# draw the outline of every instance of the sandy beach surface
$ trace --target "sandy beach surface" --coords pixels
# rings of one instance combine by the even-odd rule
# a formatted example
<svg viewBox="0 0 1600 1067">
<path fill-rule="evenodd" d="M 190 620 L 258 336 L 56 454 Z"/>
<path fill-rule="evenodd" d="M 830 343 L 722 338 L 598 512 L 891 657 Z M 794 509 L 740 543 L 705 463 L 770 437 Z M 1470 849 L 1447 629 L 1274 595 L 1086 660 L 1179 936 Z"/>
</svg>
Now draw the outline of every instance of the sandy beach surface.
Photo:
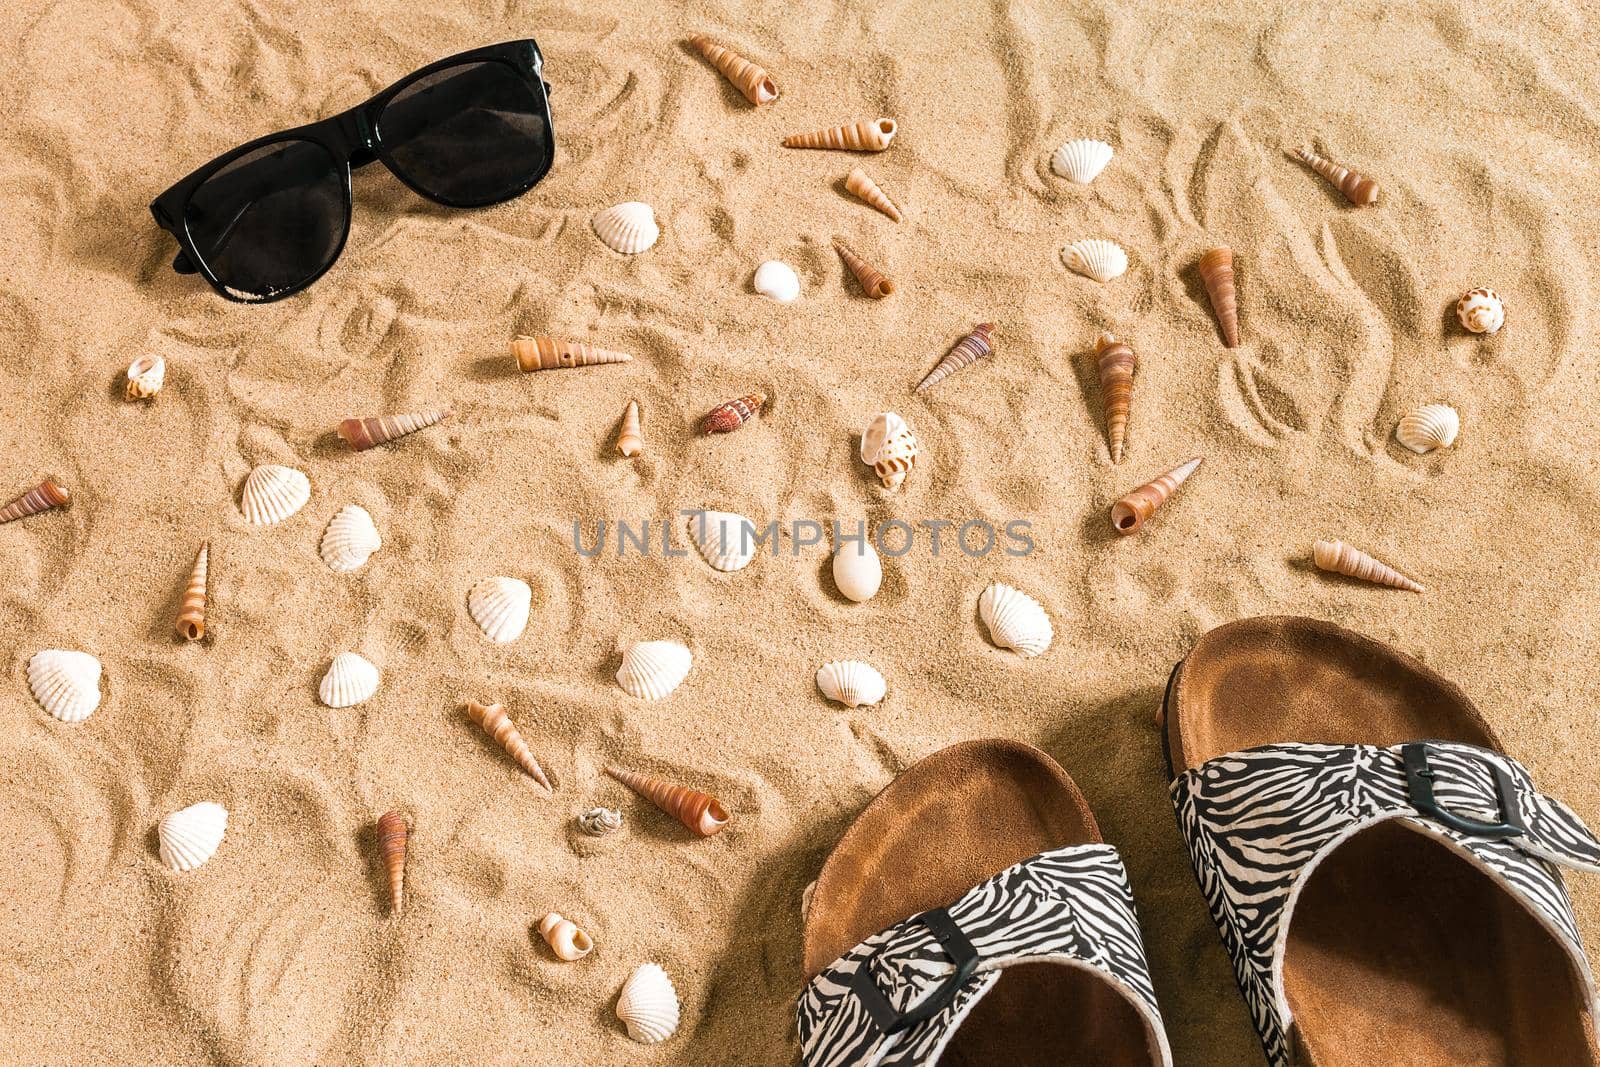
<svg viewBox="0 0 1600 1067">
<path fill-rule="evenodd" d="M 802 893 L 845 825 L 903 766 L 956 740 L 1003 734 L 1042 746 L 1076 778 L 1129 867 L 1161 1003 L 1179 1064 L 1256 1064 L 1260 1050 L 1188 865 L 1168 801 L 1153 717 L 1168 670 L 1201 632 L 1240 616 L 1289 612 L 1329 619 L 1392 642 L 1460 682 L 1545 788 L 1600 825 L 1600 594 L 1595 333 L 1600 23 L 1579 7 L 1443 1 L 1391 12 L 1358 5 L 838 1 L 815 5 L 229 0 L 13 0 L 0 11 L 0 343 L 10 387 L 0 431 L 0 494 L 21 492 L 52 471 L 76 494 L 71 508 L 0 527 L 0 615 L 8 674 L 0 713 L 0 1059 L 7 1063 L 792 1064 Z M 165 186 L 237 143 L 344 109 L 435 57 L 531 34 L 545 51 L 558 143 L 555 170 L 526 197 L 480 212 L 432 206 L 376 166 L 355 175 L 355 222 L 342 260 L 308 293 L 267 307 L 235 306 L 168 268 L 176 249 L 146 209 Z M 574 552 L 573 523 L 657 520 L 699 506 L 775 521 L 1030 521 L 1033 554 L 972 556 L 920 534 L 868 604 L 838 596 L 824 545 L 783 544 L 733 575 L 688 558 Z M 77 727 L 50 720 L 28 695 L 26 662 L 45 647 L 91 651 L 105 666 L 103 705 Z M 714 791 L 735 815 L 720 837 L 696 841 L 602 774 L 613 761 Z M 630 1043 L 611 1013 L 622 981 L 647 959 L 665 966 L 683 998 L 683 1029 L 655 1048 Z M 1055 621 L 1054 647 L 1027 662 L 990 644 L 976 617 L 979 592 L 997 579 L 1035 595 Z M 1127 338 L 1141 357 L 1126 460 L 1111 465 L 1089 349 L 1103 328 Z M 613 681 L 619 640 L 682 639 L 696 659 L 685 686 L 659 704 L 630 699 Z M 221 851 L 197 872 L 169 873 L 154 847 L 160 817 L 202 799 L 232 813 Z M 534 588 L 533 622 L 516 644 L 491 646 L 466 614 L 466 589 L 485 575 L 519 576 Z M 905 416 L 923 451 L 902 491 L 886 495 L 855 455 L 856 435 L 882 409 Z M 634 353 L 631 365 L 520 375 L 506 349 L 517 332 L 544 332 Z M 246 473 L 265 462 L 307 472 L 312 501 L 279 527 L 249 527 L 236 503 Z M 1115 497 L 1195 454 L 1206 463 L 1137 538 L 1114 538 L 1106 514 Z M 1422 580 L 1422 595 L 1361 586 L 1310 567 L 1317 537 L 1343 537 Z M 445 405 L 458 417 L 388 447 L 357 455 L 332 435 L 339 419 Z M 880 115 L 900 123 L 890 151 L 870 157 L 780 149 L 784 134 Z M 324 525 L 348 502 L 370 510 L 384 541 L 365 569 L 337 576 L 317 556 Z M 465 698 L 501 700 L 557 786 L 548 799 L 461 712 Z M 1244 343 L 1223 349 L 1195 264 L 1216 243 L 1237 253 Z M 783 96 L 757 111 L 683 41 L 705 31 L 768 68 Z M 651 252 L 625 259 L 594 239 L 591 215 L 632 198 L 654 204 L 663 236 Z M 823 701 L 812 679 L 821 662 L 864 657 L 889 680 L 882 704 L 853 710 Z M 392 807 L 412 820 L 407 913 L 391 920 L 372 824 Z M 334 712 L 315 699 L 328 660 L 349 649 L 379 665 L 383 685 L 370 703 Z M 1431 400 L 1461 411 L 1456 448 L 1416 457 L 1392 439 L 1398 416 Z M 1308 144 L 1381 182 L 1379 205 L 1358 210 L 1284 151 Z M 915 384 L 975 321 L 996 322 L 996 357 L 914 397 Z M 210 633 L 186 645 L 171 624 L 196 549 L 211 539 Z M 1092 186 L 1073 186 L 1049 172 L 1049 153 L 1069 137 L 1102 137 L 1118 154 Z M 1105 286 L 1066 271 L 1059 250 L 1082 236 L 1116 239 L 1133 266 Z M 759 389 L 772 398 L 759 420 L 726 437 L 698 437 L 694 423 L 716 403 Z M 583 962 L 557 963 L 533 927 L 551 909 L 576 919 L 599 944 Z M 1504 296 L 1508 325 L 1491 339 L 1462 332 L 1453 304 L 1479 284 Z M 889 300 L 866 300 L 830 246 L 843 237 L 899 283 Z M 168 359 L 166 387 L 150 404 L 124 401 L 122 369 L 147 351 Z M 804 294 L 785 307 L 752 292 L 754 267 L 774 257 L 796 267 Z M 843 191 L 860 163 L 906 211 L 898 226 Z M 596 841 L 574 831 L 574 815 L 598 803 L 624 810 L 624 831 Z M 643 407 L 645 454 L 623 461 L 612 445 L 627 400 Z M 1582 931 L 1600 939 L 1600 885 L 1570 878 Z"/>
</svg>

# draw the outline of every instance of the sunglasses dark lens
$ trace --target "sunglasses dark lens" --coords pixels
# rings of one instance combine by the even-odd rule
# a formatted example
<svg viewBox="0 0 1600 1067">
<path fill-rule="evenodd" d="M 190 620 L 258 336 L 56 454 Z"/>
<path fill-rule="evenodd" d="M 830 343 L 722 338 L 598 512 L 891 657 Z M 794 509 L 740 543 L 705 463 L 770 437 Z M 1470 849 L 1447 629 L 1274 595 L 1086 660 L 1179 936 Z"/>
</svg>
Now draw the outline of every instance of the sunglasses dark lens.
<svg viewBox="0 0 1600 1067">
<path fill-rule="evenodd" d="M 395 170 L 427 195 L 458 204 L 488 204 L 522 193 L 548 169 L 553 152 L 542 87 L 510 65 L 498 62 L 472 62 L 444 69 L 404 86 L 386 106 L 378 118 L 378 136 Z"/>
<path fill-rule="evenodd" d="M 332 262 L 341 247 L 349 223 L 342 165 L 320 144 L 299 139 L 268 144 L 226 164 L 194 191 L 185 210 L 185 222 L 191 245 L 220 284 L 244 297 L 267 298 L 307 283 Z"/>
</svg>

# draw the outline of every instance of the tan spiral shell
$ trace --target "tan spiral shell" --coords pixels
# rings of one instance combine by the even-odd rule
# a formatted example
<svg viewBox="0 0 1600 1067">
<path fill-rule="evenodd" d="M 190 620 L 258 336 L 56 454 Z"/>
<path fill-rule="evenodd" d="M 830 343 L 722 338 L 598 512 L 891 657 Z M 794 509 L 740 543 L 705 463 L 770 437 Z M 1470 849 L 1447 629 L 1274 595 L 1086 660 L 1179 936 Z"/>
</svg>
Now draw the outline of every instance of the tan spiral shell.
<svg viewBox="0 0 1600 1067">
<path fill-rule="evenodd" d="M 992 323 L 979 323 L 950 350 L 936 367 L 920 382 L 915 391 L 920 394 L 955 372 L 989 357 L 993 351 L 991 331 L 995 328 Z"/>
<path fill-rule="evenodd" d="M 696 34 L 688 38 L 689 42 L 731 82 L 746 98 L 752 105 L 760 105 L 778 98 L 778 88 L 765 70 L 731 51 L 716 44 L 704 35 Z"/>
<path fill-rule="evenodd" d="M 545 915 L 538 925 L 540 933 L 557 957 L 562 960 L 570 962 L 583 958 L 594 949 L 594 940 L 573 922 L 554 912 Z"/>
<path fill-rule="evenodd" d="M 875 416 L 861 434 L 860 457 L 863 463 L 871 465 L 884 488 L 891 491 L 898 489 L 913 468 L 920 450 L 916 438 L 903 418 L 894 412 L 882 412 Z"/>
<path fill-rule="evenodd" d="M 869 175 L 860 166 L 852 169 L 846 179 L 846 190 L 853 194 L 896 222 L 902 221 L 902 215 L 899 209 Z"/>
<path fill-rule="evenodd" d="M 580 342 L 570 342 L 543 335 L 521 335 L 512 340 L 511 349 L 521 371 L 526 372 L 606 364 L 631 362 L 633 358 L 630 354 L 603 349 Z"/>
<path fill-rule="evenodd" d="M 165 359 L 158 355 L 144 355 L 135 359 L 126 370 L 125 398 L 130 401 L 153 398 L 164 385 Z"/>
<path fill-rule="evenodd" d="M 199 641 L 205 633 L 209 541 L 202 544 L 181 601 L 175 624 L 176 631 L 188 641 Z"/>
<path fill-rule="evenodd" d="M 1353 205 L 1362 206 L 1374 204 L 1378 200 L 1379 190 L 1374 180 L 1330 161 L 1308 150 L 1296 149 L 1293 154 L 1298 159 L 1310 167 L 1342 192 Z"/>
<path fill-rule="evenodd" d="M 71 493 L 52 477 L 47 477 L 38 485 L 13 499 L 0 509 L 0 525 L 56 507 L 67 506 L 71 500 Z"/>
<path fill-rule="evenodd" d="M 1341 541 L 1335 540 L 1317 540 L 1313 546 L 1313 560 L 1317 568 L 1376 584 L 1416 592 L 1424 592 L 1424 587 L 1383 562 Z"/>
<path fill-rule="evenodd" d="M 708 837 L 721 831 L 731 817 L 718 800 L 706 793 L 611 765 L 607 769 L 608 774 L 677 820 L 697 836 Z"/>
<path fill-rule="evenodd" d="M 1232 349 L 1238 346 L 1239 336 L 1237 297 L 1232 251 L 1226 245 L 1208 250 L 1202 255 L 1199 262 L 1199 270 L 1223 336 L 1225 347 Z"/>
<path fill-rule="evenodd" d="M 1463 327 L 1472 333 L 1483 334 L 1496 334 L 1504 324 L 1505 314 L 1503 302 L 1494 290 L 1486 287 L 1479 287 L 1468 291 L 1458 300 L 1456 308 L 1457 316 Z"/>
<path fill-rule="evenodd" d="M 553 787 L 528 746 L 503 710 L 503 706 L 497 703 L 486 705 L 469 699 L 466 706 L 468 716 L 511 756 L 516 763 L 548 791 L 553 791 Z"/>
<path fill-rule="evenodd" d="M 848 124 L 787 137 L 782 141 L 783 147 L 814 149 L 831 149 L 865 151 L 882 151 L 887 148 L 897 132 L 897 123 L 888 117 L 874 120 L 863 120 Z"/>
<path fill-rule="evenodd" d="M 1130 347 L 1107 332 L 1098 337 L 1095 344 L 1095 352 L 1110 451 L 1113 463 L 1121 463 L 1123 456 L 1126 433 L 1131 405 L 1131 394 L 1138 361 Z"/>
<path fill-rule="evenodd" d="M 397 811 L 389 811 L 378 819 L 376 830 L 378 847 L 384 863 L 391 892 L 391 913 L 397 915 L 403 912 L 404 899 L 405 867 L 409 832 L 404 816 Z"/>
<path fill-rule="evenodd" d="M 435 424 L 453 413 L 448 409 L 364 418 L 351 418 L 343 420 L 338 427 L 338 433 L 353 450 L 363 451 Z"/>
<path fill-rule="evenodd" d="M 636 400 L 630 400 L 625 411 L 620 431 L 616 443 L 617 451 L 624 457 L 631 458 L 640 454 L 643 446 L 639 405 Z"/>
<path fill-rule="evenodd" d="M 893 293 L 895 288 L 891 280 L 869 264 L 841 242 L 835 241 L 835 247 L 842 259 L 857 279 L 866 295 L 874 299 L 881 299 Z"/>
<path fill-rule="evenodd" d="M 1119 535 L 1130 535 L 1136 533 L 1142 525 L 1193 472 L 1202 462 L 1200 458 L 1196 457 L 1130 492 L 1118 500 L 1111 509 L 1112 526 Z"/>
</svg>

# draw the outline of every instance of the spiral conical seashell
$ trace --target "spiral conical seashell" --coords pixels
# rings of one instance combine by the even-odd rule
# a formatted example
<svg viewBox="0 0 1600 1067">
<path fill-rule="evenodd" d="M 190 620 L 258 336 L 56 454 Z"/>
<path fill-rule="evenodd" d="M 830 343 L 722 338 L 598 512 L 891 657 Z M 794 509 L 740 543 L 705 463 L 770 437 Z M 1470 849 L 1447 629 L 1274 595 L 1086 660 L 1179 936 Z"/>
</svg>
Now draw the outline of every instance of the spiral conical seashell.
<svg viewBox="0 0 1600 1067">
<path fill-rule="evenodd" d="M 853 194 L 896 222 L 902 221 L 902 215 L 899 209 L 882 190 L 874 180 L 860 167 L 852 169 L 846 179 L 846 190 Z"/>
<path fill-rule="evenodd" d="M 1469 291 L 1459 299 L 1456 310 L 1458 318 L 1464 328 L 1473 333 L 1486 334 L 1496 334 L 1504 324 L 1505 316 L 1503 303 L 1493 289 L 1481 287 Z"/>
<path fill-rule="evenodd" d="M 1349 170 L 1305 149 L 1295 149 L 1293 156 L 1306 164 L 1342 192 L 1352 204 L 1363 206 L 1375 203 L 1379 193 L 1377 184 L 1374 180 Z"/>
<path fill-rule="evenodd" d="M 1424 592 L 1423 586 L 1371 556 L 1340 541 L 1318 540 L 1313 544 L 1313 561 L 1318 568 L 1376 584 L 1416 592 Z"/>
<path fill-rule="evenodd" d="M 1142 525 L 1193 472 L 1201 463 L 1201 459 L 1196 457 L 1132 491 L 1116 501 L 1111 510 L 1111 521 L 1116 532 L 1121 535 L 1130 535 L 1136 533 Z"/>
<path fill-rule="evenodd" d="M 756 552 L 756 530 L 752 520 L 736 513 L 705 510 L 697 510 L 688 516 L 689 536 L 709 565 L 722 572 L 738 571 L 750 563 Z"/>
<path fill-rule="evenodd" d="M 162 863 L 174 872 L 184 872 L 196 869 L 213 857 L 225 836 L 229 812 L 219 804 L 206 800 L 165 815 L 158 824 L 159 853 Z"/>
<path fill-rule="evenodd" d="M 826 698 L 851 707 L 874 704 L 882 700 L 886 693 L 886 683 L 880 672 L 866 662 L 857 660 L 827 662 L 816 672 L 815 683 Z"/>
<path fill-rule="evenodd" d="M 452 414 L 448 408 L 442 410 L 363 418 L 352 418 L 343 420 L 338 427 L 338 433 L 355 451 L 365 450 L 433 425 Z"/>
<path fill-rule="evenodd" d="M 600 348 L 581 342 L 570 342 L 543 335 L 521 335 L 512 340 L 511 349 L 521 371 L 526 372 L 631 362 L 633 358 L 630 354 Z"/>
<path fill-rule="evenodd" d="M 1394 434 L 1402 445 L 1414 452 L 1424 454 L 1437 449 L 1451 447 L 1459 432 L 1460 422 L 1458 413 L 1450 406 L 1443 404 L 1429 404 L 1409 413 L 1400 420 Z"/>
<path fill-rule="evenodd" d="M 1058 148 L 1052 158 L 1052 168 L 1058 175 L 1078 184 L 1087 184 L 1100 174 L 1115 154 L 1112 146 L 1102 141 L 1090 139 L 1075 139 L 1065 143 Z"/>
<path fill-rule="evenodd" d="M 558 958 L 569 962 L 581 959 L 592 951 L 594 943 L 587 933 L 557 913 L 549 912 L 539 923 L 539 932 Z"/>
<path fill-rule="evenodd" d="M 671 694 L 685 679 L 691 668 L 693 659 L 691 651 L 682 643 L 668 640 L 629 643 L 621 648 L 622 661 L 616 674 L 616 679 L 620 687 L 634 697 L 646 700 L 660 700 Z"/>
<path fill-rule="evenodd" d="M 493 642 L 500 644 L 511 643 L 523 634 L 530 616 L 532 590 L 527 583 L 511 577 L 495 576 L 481 579 L 469 590 L 468 605 L 471 616 L 486 636 Z"/>
<path fill-rule="evenodd" d="M 343 652 L 334 657 L 319 686 L 319 698 L 324 705 L 333 708 L 350 707 L 364 702 L 374 696 L 380 683 L 380 673 L 372 663 L 358 654 L 351 652 Z"/>
<path fill-rule="evenodd" d="M 993 583 L 980 596 L 980 614 L 995 644 L 1015 651 L 1025 659 L 1045 652 L 1053 641 L 1053 626 L 1043 607 L 1030 596 L 1002 583 Z"/>
<path fill-rule="evenodd" d="M 51 716 L 64 723 L 78 723 L 87 719 L 99 706 L 101 699 L 99 684 L 102 672 L 101 664 L 94 656 L 80 651 L 48 649 L 31 656 L 26 672 L 30 690 L 38 703 Z"/>
<path fill-rule="evenodd" d="M 915 391 L 920 394 L 950 375 L 991 355 L 993 351 L 991 332 L 994 328 L 992 323 L 980 323 L 951 349 L 934 369 L 920 382 Z"/>
<path fill-rule="evenodd" d="M 309 501 L 311 490 L 307 476 L 294 468 L 272 464 L 255 467 L 246 479 L 241 492 L 240 510 L 248 522 L 255 525 L 270 525 L 283 521 L 297 513 Z"/>
<path fill-rule="evenodd" d="M 403 912 L 404 902 L 405 872 L 409 831 L 405 818 L 400 812 L 391 810 L 379 818 L 376 828 L 377 842 L 384 863 L 391 894 L 391 914 L 398 915 Z"/>
<path fill-rule="evenodd" d="M 1125 273 L 1129 262 L 1126 252 L 1114 242 L 1101 239 L 1085 239 L 1067 246 L 1062 253 L 1064 261 L 1071 270 L 1103 284 Z"/>
<path fill-rule="evenodd" d="M 35 487 L 13 499 L 0 510 L 0 525 L 56 507 L 67 506 L 71 500 L 71 493 L 52 477 L 47 477 Z"/>
<path fill-rule="evenodd" d="M 616 1007 L 616 1014 L 625 1026 L 629 1037 L 640 1043 L 651 1044 L 666 1040 L 677 1031 L 680 1021 L 679 1001 L 671 981 L 659 964 L 647 963 L 638 967 L 623 986 Z"/>
<path fill-rule="evenodd" d="M 621 828 L 623 821 L 621 810 L 596 807 L 579 814 L 576 820 L 581 831 L 590 836 L 604 836 L 615 832 Z"/>
<path fill-rule="evenodd" d="M 360 505 L 350 504 L 341 509 L 328 524 L 319 545 L 319 553 L 325 564 L 336 573 L 347 573 L 359 569 L 383 545 L 371 514 Z"/>
<path fill-rule="evenodd" d="M 689 42 L 737 88 L 752 105 L 760 105 L 776 99 L 778 95 L 777 87 L 766 71 L 735 53 L 716 44 L 703 35 L 696 34 L 688 38 Z"/>
<path fill-rule="evenodd" d="M 149 399 L 158 393 L 164 384 L 165 364 L 164 358 L 158 355 L 145 355 L 136 359 L 127 369 L 125 394 L 126 400 Z"/>
<path fill-rule="evenodd" d="M 878 414 L 862 433 L 860 455 L 863 462 L 873 467 L 883 487 L 891 491 L 898 489 L 914 465 L 919 452 L 919 446 L 904 419 L 892 411 Z"/>
<path fill-rule="evenodd" d="M 486 705 L 470 700 L 466 704 L 468 716 L 511 756 L 515 762 L 546 790 L 553 792 L 553 787 L 522 737 L 498 703 Z"/>
<path fill-rule="evenodd" d="M 1209 250 L 1200 257 L 1199 270 L 1223 336 L 1225 348 L 1236 348 L 1239 342 L 1237 297 L 1232 251 L 1227 247 L 1218 247 Z"/>
<path fill-rule="evenodd" d="M 652 206 L 641 202 L 625 202 L 602 210 L 593 217 L 592 226 L 596 234 L 607 246 L 622 254 L 631 255 L 646 251 L 658 241 L 660 232 Z"/>
<path fill-rule="evenodd" d="M 693 833 L 701 837 L 713 836 L 724 828 L 730 817 L 718 800 L 706 793 L 611 765 L 607 770 L 608 774 L 678 821 Z"/>
<path fill-rule="evenodd" d="M 882 151 L 886 149 L 897 132 L 897 124 L 891 118 L 881 118 L 876 120 L 865 120 L 807 133 L 792 135 L 785 138 L 782 143 L 784 147 L 815 149 L 833 149 L 863 151 Z"/>
<path fill-rule="evenodd" d="M 1106 422 L 1108 443 L 1113 464 L 1122 461 L 1131 404 L 1131 394 L 1138 361 L 1130 347 L 1109 333 L 1102 333 L 1096 340 L 1095 353 Z"/>
<path fill-rule="evenodd" d="M 207 599 L 207 589 L 209 542 L 202 544 L 180 603 L 180 608 L 175 624 L 176 631 L 188 641 L 198 641 L 204 636 Z"/>
<path fill-rule="evenodd" d="M 731 432 L 737 429 L 759 412 L 766 401 L 765 394 L 757 392 L 724 403 L 713 409 L 700 422 L 700 432 L 706 435 Z"/>
<path fill-rule="evenodd" d="M 625 411 L 616 446 L 619 453 L 624 457 L 633 458 L 641 453 L 643 444 L 639 405 L 636 400 L 630 400 Z"/>
<path fill-rule="evenodd" d="M 879 271 L 861 258 L 845 245 L 836 241 L 835 248 L 847 266 L 858 281 L 866 295 L 874 299 L 881 299 L 893 293 L 895 289 L 893 282 Z"/>
</svg>

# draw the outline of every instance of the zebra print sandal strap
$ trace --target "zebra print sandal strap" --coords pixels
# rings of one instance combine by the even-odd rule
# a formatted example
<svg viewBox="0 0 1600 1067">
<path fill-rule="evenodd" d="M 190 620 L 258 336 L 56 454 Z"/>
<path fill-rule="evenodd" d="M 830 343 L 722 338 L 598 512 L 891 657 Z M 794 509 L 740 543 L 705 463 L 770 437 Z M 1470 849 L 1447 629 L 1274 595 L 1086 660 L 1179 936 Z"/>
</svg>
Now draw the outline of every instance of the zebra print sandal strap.
<svg viewBox="0 0 1600 1067">
<path fill-rule="evenodd" d="M 1600 872 L 1600 841 L 1567 805 L 1538 791 L 1525 767 L 1494 750 L 1453 742 L 1426 741 L 1386 748 L 1364 745 L 1272 744 L 1217 757 L 1181 773 L 1170 786 L 1178 819 L 1198 879 L 1272 1067 L 1289 1064 L 1292 1016 L 1283 987 L 1283 963 L 1291 913 L 1300 890 L 1318 864 L 1359 830 L 1395 818 L 1447 844 L 1493 878 L 1555 936 L 1571 958 L 1593 1003 L 1595 986 L 1558 866 Z"/>
<path fill-rule="evenodd" d="M 1019 963 L 1051 962 L 1091 970 L 1131 1003 L 1157 1038 L 1164 1066 L 1172 1063 L 1143 948 L 1127 874 L 1115 847 L 1090 843 L 1045 852 L 1004 870 L 945 908 L 912 917 L 865 940 L 815 977 L 805 988 L 797 1010 L 803 1067 L 932 1067 L 972 1009 L 993 988 L 1004 968 Z"/>
</svg>

